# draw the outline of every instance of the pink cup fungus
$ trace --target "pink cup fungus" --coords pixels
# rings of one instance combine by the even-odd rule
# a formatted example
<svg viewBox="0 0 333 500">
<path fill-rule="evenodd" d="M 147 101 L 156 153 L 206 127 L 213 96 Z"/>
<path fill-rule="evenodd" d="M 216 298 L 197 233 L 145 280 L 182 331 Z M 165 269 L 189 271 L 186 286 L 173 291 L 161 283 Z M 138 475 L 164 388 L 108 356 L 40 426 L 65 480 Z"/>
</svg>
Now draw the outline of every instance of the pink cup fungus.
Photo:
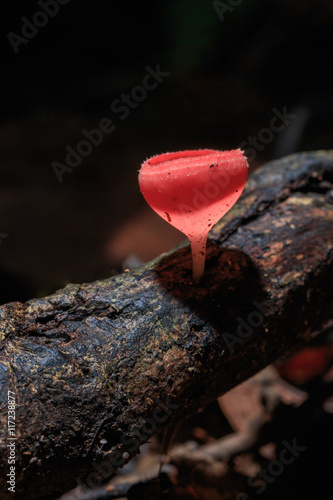
<svg viewBox="0 0 333 500">
<path fill-rule="evenodd" d="M 139 172 L 139 185 L 144 198 L 154 211 L 176 228 L 183 232 L 190 240 L 192 254 L 193 272 L 193 280 L 198 281 L 204 272 L 207 236 L 211 228 L 229 211 L 243 191 L 248 176 L 248 161 L 240 149 L 230 151 L 204 150 L 192 150 L 161 154 L 150 158 L 144 161 Z"/>
</svg>

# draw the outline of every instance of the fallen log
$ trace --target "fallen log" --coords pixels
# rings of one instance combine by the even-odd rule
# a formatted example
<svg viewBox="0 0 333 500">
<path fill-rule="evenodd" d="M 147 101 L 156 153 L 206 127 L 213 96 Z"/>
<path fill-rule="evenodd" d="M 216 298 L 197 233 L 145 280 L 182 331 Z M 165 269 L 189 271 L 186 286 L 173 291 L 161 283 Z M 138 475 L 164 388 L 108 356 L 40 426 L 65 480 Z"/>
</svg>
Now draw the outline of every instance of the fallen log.
<svg viewBox="0 0 333 500">
<path fill-rule="evenodd" d="M 13 479 L 17 499 L 55 498 L 77 484 L 99 485 L 139 451 L 139 445 L 147 440 L 156 430 L 190 414 L 308 340 L 332 315 L 333 221 L 333 151 L 297 154 L 266 164 L 251 176 L 241 199 L 213 230 L 209 240 L 205 274 L 199 284 L 191 283 L 191 255 L 187 243 L 133 271 L 90 284 L 70 285 L 50 296 L 25 303 L 10 303 L 0 308 L 0 492 L 3 499 L 14 498 L 9 488 Z"/>
</svg>

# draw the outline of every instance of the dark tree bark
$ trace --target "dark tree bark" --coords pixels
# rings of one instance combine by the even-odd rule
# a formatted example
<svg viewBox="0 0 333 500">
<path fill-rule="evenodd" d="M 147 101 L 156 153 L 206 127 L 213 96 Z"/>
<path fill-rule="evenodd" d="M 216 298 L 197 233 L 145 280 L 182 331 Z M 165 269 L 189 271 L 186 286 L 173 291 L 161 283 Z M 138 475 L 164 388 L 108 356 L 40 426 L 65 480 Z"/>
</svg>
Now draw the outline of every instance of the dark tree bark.
<svg viewBox="0 0 333 500">
<path fill-rule="evenodd" d="M 1 499 L 14 498 L 8 490 L 8 390 L 16 394 L 16 499 L 55 498 L 75 485 L 78 478 L 89 485 L 97 484 L 138 452 L 138 446 L 159 428 L 188 415 L 303 343 L 332 316 L 333 219 L 333 152 L 297 154 L 265 165 L 250 177 L 244 194 L 236 205 L 212 231 L 208 248 L 205 275 L 199 284 L 192 284 L 190 247 L 185 244 L 134 271 L 90 284 L 70 285 L 51 296 L 22 304 L 17 302 L 0 307 L 0 364 L 1 468 L 0 483 Z"/>
</svg>

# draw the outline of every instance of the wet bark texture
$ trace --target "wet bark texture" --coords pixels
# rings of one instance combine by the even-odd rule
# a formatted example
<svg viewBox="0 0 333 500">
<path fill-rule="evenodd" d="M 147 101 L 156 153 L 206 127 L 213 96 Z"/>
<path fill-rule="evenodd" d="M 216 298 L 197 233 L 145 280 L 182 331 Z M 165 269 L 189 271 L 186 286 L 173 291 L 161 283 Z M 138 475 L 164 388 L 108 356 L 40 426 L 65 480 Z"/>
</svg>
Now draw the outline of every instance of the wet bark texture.
<svg viewBox="0 0 333 500">
<path fill-rule="evenodd" d="M 252 175 L 240 200 L 210 234 L 205 275 L 199 284 L 191 283 L 191 258 L 188 244 L 184 245 L 131 272 L 90 284 L 70 285 L 51 296 L 24 303 L 10 303 L 0 308 L 0 378 L 1 458 L 0 483 L 1 499 L 14 498 L 7 488 L 8 462 L 7 391 L 14 391 L 16 398 L 16 498 L 55 498 L 75 485 L 78 478 L 90 486 L 137 454 L 139 443 L 145 442 L 156 429 L 185 417 L 304 342 L 332 316 L 333 218 L 333 151 L 297 154 L 266 164 Z"/>
</svg>

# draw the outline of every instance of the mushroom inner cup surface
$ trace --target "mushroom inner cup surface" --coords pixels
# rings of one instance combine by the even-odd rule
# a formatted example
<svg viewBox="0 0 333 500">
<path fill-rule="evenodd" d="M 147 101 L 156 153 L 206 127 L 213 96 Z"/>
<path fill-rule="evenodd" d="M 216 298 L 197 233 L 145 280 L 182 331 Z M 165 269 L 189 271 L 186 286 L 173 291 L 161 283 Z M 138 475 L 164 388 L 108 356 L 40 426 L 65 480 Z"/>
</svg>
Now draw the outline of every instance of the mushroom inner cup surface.
<svg viewBox="0 0 333 500">
<path fill-rule="evenodd" d="M 151 167 L 160 166 L 165 162 L 169 162 L 173 160 L 185 160 L 203 156 L 207 157 L 207 155 L 216 154 L 215 150 L 202 149 L 204 150 L 189 150 L 177 152 L 161 154 L 153 157 L 145 161 L 144 164 Z"/>
</svg>

